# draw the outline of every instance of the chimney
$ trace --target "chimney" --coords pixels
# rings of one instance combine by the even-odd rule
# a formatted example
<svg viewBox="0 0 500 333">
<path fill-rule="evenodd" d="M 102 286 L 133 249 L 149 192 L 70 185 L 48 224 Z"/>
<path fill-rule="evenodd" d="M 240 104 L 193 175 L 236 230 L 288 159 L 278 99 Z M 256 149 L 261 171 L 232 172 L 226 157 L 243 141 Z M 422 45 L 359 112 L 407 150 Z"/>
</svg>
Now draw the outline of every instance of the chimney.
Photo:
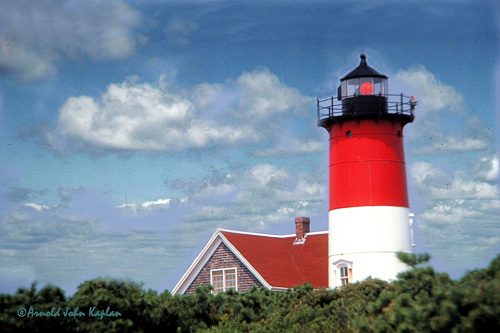
<svg viewBox="0 0 500 333">
<path fill-rule="evenodd" d="M 297 217 L 295 218 L 296 230 L 296 239 L 294 243 L 295 244 L 302 244 L 305 242 L 305 238 L 307 233 L 310 232 L 310 218 L 308 217 Z"/>
</svg>

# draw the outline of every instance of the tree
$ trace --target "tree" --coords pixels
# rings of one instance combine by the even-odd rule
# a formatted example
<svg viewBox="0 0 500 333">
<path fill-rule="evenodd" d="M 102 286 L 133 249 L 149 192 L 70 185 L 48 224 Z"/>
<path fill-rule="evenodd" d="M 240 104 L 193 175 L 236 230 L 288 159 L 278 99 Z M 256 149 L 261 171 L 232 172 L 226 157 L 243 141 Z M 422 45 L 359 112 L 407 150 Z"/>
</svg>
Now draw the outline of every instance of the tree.
<svg viewBox="0 0 500 333">
<path fill-rule="evenodd" d="M 67 328 L 68 322 L 65 317 L 47 316 L 46 315 L 40 316 L 32 313 L 42 313 L 53 312 L 66 307 L 67 301 L 63 290 L 55 286 L 47 285 L 38 292 L 36 288 L 37 283 L 33 282 L 30 288 L 19 288 L 14 295 L 0 294 L 0 321 L 2 332 L 40 332 L 48 330 L 52 332 L 68 332 Z M 26 311 L 22 316 L 23 310 Z"/>
<path fill-rule="evenodd" d="M 157 305 L 154 301 L 156 298 L 156 292 L 145 292 L 140 284 L 125 280 L 99 278 L 94 280 L 87 281 L 80 285 L 77 291 L 70 300 L 69 305 L 70 309 L 75 312 L 75 329 L 81 332 L 142 332 L 144 328 L 151 321 L 150 315 L 153 309 Z"/>
<path fill-rule="evenodd" d="M 426 253 L 421 254 L 417 254 L 402 252 L 398 252 L 397 254 L 397 258 L 404 263 L 413 268 L 414 268 L 418 265 L 420 265 L 426 263 L 430 260 L 430 255 Z"/>
<path fill-rule="evenodd" d="M 167 291 L 159 294 L 151 290 L 144 290 L 140 284 L 125 280 L 97 279 L 86 281 L 80 285 L 76 294 L 67 300 L 62 290 L 55 286 L 48 285 L 38 291 L 34 282 L 30 288 L 19 288 L 14 295 L 0 294 L 0 331 L 5 332 L 33 332 L 49 330 L 53 332 L 264 332 L 481 332 L 500 331 L 500 255 L 487 268 L 469 272 L 459 281 L 452 280 L 446 273 L 438 273 L 431 267 L 422 265 L 429 260 L 429 255 L 400 254 L 400 258 L 412 268 L 399 274 L 397 280 L 390 283 L 372 278 L 335 289 L 314 289 L 309 283 L 281 292 L 273 292 L 265 288 L 253 288 L 245 293 L 231 290 L 213 295 L 211 286 L 198 287 L 193 295 L 172 295 Z M 18 317 L 17 310 L 31 307 L 38 311 L 48 311 L 53 307 L 85 314 L 80 317 L 59 316 L 55 317 L 46 316 L 26 318 Z M 120 315 L 90 316 L 107 309 Z"/>
<path fill-rule="evenodd" d="M 403 257 L 413 268 L 398 275 L 398 280 L 393 282 L 368 309 L 367 314 L 358 315 L 352 325 L 353 331 L 372 332 L 471 332 L 500 331 L 500 269 L 499 258 L 495 259 L 487 269 L 470 273 L 460 281 L 452 281 L 446 273 L 436 273 L 432 267 L 417 268 L 416 265 L 426 262 L 427 256 L 410 255 Z"/>
</svg>

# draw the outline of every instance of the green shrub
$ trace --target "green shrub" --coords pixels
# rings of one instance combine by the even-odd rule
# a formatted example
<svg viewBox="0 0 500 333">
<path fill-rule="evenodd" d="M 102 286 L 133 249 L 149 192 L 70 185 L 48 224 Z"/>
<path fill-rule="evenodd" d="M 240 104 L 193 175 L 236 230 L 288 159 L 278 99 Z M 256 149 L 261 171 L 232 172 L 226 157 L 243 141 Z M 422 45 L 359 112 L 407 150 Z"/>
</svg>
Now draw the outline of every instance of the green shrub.
<svg viewBox="0 0 500 333">
<path fill-rule="evenodd" d="M 20 288 L 14 295 L 0 294 L 0 332 L 36 332 L 49 330 L 53 332 L 487 332 L 500 331 L 500 255 L 487 268 L 469 272 L 457 281 L 451 279 L 447 274 L 435 272 L 432 267 L 422 267 L 429 259 L 428 255 L 400 254 L 400 259 L 410 265 L 410 269 L 398 275 L 398 279 L 390 283 L 372 278 L 331 290 L 322 288 L 314 290 L 309 283 L 281 292 L 273 292 L 267 289 L 255 287 L 248 291 L 240 293 L 232 290 L 214 295 L 211 286 L 198 287 L 193 295 L 172 295 L 167 291 L 160 294 L 154 291 L 143 289 L 142 285 L 129 281 L 110 279 L 95 279 L 83 282 L 72 297 L 67 298 L 59 287 L 48 285 L 38 291 L 34 282 L 30 288 Z M 17 310 L 31 307 L 36 311 L 49 311 L 53 308 L 73 311 L 77 308 L 86 316 L 76 317 L 33 316 L 20 318 Z M 89 311 L 105 311 L 109 308 L 120 316 L 90 317 Z"/>
</svg>

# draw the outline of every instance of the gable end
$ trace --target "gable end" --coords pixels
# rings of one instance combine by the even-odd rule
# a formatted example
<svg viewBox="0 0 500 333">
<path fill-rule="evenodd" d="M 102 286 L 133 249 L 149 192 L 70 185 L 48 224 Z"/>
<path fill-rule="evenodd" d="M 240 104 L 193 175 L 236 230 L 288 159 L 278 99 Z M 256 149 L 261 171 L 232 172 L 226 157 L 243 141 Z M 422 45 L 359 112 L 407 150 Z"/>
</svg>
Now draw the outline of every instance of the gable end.
<svg viewBox="0 0 500 333">
<path fill-rule="evenodd" d="M 250 271 L 222 241 L 212 255 L 186 290 L 184 294 L 193 294 L 197 286 L 207 285 L 211 284 L 210 277 L 211 270 L 237 267 L 237 290 L 243 292 L 248 290 L 254 286 L 261 287 L 262 285 L 259 281 Z"/>
</svg>

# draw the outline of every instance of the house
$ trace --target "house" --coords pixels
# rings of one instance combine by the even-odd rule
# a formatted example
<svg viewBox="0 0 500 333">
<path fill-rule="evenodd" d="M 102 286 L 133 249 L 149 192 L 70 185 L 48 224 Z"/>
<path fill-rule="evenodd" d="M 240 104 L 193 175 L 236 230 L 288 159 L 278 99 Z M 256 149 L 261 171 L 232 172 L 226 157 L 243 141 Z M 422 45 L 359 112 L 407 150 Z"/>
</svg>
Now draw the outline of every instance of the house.
<svg viewBox="0 0 500 333">
<path fill-rule="evenodd" d="M 315 288 L 328 287 L 328 231 L 310 232 L 310 219 L 306 217 L 299 217 L 295 219 L 296 233 L 287 235 L 275 235 L 235 231 L 222 229 L 217 229 L 213 235 L 174 288 L 172 294 L 192 294 L 197 286 L 212 284 L 215 293 L 232 289 L 243 292 L 254 286 L 265 287 L 271 290 L 284 290 L 308 282 Z"/>
</svg>

